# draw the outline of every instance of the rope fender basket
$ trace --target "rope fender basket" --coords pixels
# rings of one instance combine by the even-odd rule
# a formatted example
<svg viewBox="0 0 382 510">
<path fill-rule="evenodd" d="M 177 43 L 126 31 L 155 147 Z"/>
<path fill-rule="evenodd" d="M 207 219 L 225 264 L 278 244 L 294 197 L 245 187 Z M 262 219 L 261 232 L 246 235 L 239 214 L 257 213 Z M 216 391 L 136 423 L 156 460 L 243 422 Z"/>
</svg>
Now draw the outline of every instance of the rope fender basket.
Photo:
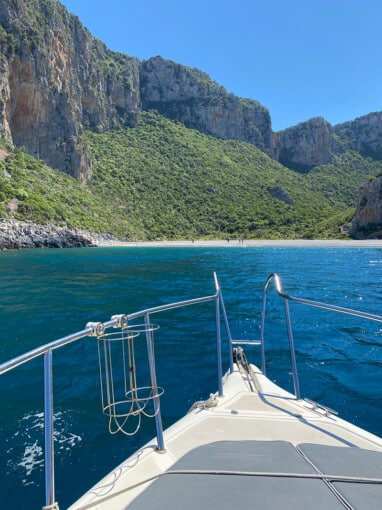
<svg viewBox="0 0 382 510">
<path fill-rule="evenodd" d="M 109 419 L 109 432 L 113 434 L 121 432 L 127 435 L 134 435 L 140 428 L 142 414 L 150 418 L 155 417 L 159 410 L 159 399 L 164 392 L 163 388 L 156 385 L 156 378 L 153 380 L 148 353 L 146 369 L 140 351 L 136 361 L 136 342 L 144 340 L 143 333 L 146 337 L 147 347 L 152 346 L 152 355 L 154 355 L 154 332 L 160 327 L 155 324 L 140 324 L 128 325 L 126 321 L 121 321 L 117 326 L 119 329 L 110 333 L 101 332 L 97 335 L 102 411 Z M 138 383 L 138 371 L 141 374 L 139 380 L 146 379 L 145 384 Z M 158 405 L 154 406 L 154 399 Z"/>
</svg>

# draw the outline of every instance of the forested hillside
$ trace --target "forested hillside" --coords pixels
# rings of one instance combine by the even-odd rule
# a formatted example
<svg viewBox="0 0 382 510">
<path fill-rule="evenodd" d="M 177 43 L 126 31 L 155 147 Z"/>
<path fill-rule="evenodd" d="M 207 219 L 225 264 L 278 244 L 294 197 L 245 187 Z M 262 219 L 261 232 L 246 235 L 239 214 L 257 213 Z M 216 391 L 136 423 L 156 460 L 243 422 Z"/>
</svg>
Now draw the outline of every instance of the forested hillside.
<svg viewBox="0 0 382 510">
<path fill-rule="evenodd" d="M 382 220 L 377 192 L 368 198 L 366 182 L 382 171 L 382 112 L 375 112 L 334 127 L 321 117 L 310 119 L 277 133 L 272 131 L 271 112 L 254 98 L 239 98 L 212 80 L 205 72 L 156 56 L 142 62 L 135 57 L 111 51 L 97 39 L 58 0 L 0 0 L 0 134 L 4 148 L 0 154 L 0 218 L 22 220 L 86 229 L 92 232 L 109 232 L 123 239 L 194 238 L 314 238 L 347 236 L 357 203 L 358 189 L 364 185 L 362 217 L 354 223 L 373 236 L 373 223 L 379 231 Z"/>
<path fill-rule="evenodd" d="M 82 138 L 92 161 L 93 175 L 86 185 L 62 172 L 49 169 L 40 161 L 8 146 L 1 161 L 1 216 L 82 228 L 96 232 L 109 232 L 122 239 L 235 238 L 314 238 L 347 237 L 343 227 L 353 216 L 357 190 L 361 184 L 382 170 L 382 164 L 350 152 L 337 156 L 332 163 L 317 168 L 305 175 L 283 167 L 251 144 L 239 141 L 221 140 L 184 127 L 181 123 L 169 120 L 154 112 L 143 112 L 136 128 L 128 128 L 98 134 L 87 131 Z"/>
</svg>

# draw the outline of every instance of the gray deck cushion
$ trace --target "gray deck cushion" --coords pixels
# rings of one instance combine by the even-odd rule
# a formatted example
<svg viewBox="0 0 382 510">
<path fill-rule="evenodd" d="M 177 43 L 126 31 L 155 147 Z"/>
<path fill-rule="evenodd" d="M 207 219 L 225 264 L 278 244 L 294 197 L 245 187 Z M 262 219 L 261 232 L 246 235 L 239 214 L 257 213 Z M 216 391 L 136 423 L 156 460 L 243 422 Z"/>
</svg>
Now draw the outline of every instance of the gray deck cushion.
<svg viewBox="0 0 382 510">
<path fill-rule="evenodd" d="M 287 473 L 292 471 L 299 473 L 314 473 L 313 469 L 298 453 L 291 443 L 283 441 L 225 441 L 217 442 L 201 446 L 191 451 L 177 462 L 170 471 L 189 469 L 248 471 L 277 472 Z"/>
<path fill-rule="evenodd" d="M 374 451 L 353 447 L 338 447 L 313 444 L 303 444 L 299 446 L 301 450 L 315 465 L 323 474 L 332 475 L 340 474 L 344 476 L 352 476 L 356 477 L 382 479 L 382 453 Z M 335 487 L 355 509 L 374 509 L 382 507 L 382 484 L 372 484 L 341 482 L 332 482 Z"/>
<path fill-rule="evenodd" d="M 316 473 L 313 469 L 303 458 L 290 443 L 282 441 L 221 441 L 195 448 L 176 463 L 170 470 L 173 474 L 167 474 L 159 478 L 144 492 L 133 501 L 127 508 L 134 510 L 189 510 L 206 509 L 231 510 L 236 507 L 245 508 L 260 508 L 272 510 L 283 510 L 287 509 L 300 510 L 314 509 L 336 510 L 343 509 L 342 505 L 321 479 L 288 478 L 272 477 L 271 473 L 286 473 L 290 472 L 305 474 Z M 209 474 L 175 474 L 177 470 L 208 470 Z M 269 472 L 271 476 L 248 476 L 242 472 Z M 213 470 L 234 472 L 226 475 L 213 474 Z"/>
</svg>

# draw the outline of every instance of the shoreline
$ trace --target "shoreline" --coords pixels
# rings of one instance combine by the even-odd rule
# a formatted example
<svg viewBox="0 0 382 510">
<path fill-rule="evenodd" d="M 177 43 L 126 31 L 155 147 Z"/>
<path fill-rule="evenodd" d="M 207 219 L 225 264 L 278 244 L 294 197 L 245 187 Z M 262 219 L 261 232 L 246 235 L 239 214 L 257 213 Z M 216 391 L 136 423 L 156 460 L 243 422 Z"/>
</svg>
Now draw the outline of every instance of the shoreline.
<svg viewBox="0 0 382 510">
<path fill-rule="evenodd" d="M 372 240 L 297 240 L 245 240 L 242 242 L 238 240 L 203 240 L 155 241 L 121 241 L 109 240 L 96 243 L 98 247 L 325 247 L 382 248 L 382 239 Z"/>
</svg>

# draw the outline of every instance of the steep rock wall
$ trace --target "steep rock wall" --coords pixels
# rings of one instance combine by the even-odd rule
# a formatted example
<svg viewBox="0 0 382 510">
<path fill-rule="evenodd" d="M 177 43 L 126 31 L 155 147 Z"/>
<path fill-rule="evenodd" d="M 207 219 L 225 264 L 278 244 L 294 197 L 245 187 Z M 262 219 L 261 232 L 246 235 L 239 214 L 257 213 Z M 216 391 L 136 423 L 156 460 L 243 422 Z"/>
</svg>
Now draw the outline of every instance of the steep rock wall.
<svg viewBox="0 0 382 510">
<path fill-rule="evenodd" d="M 284 130 L 273 134 L 272 147 L 272 156 L 282 164 L 295 170 L 304 172 L 318 165 L 330 162 L 334 154 L 340 152 L 341 148 L 335 139 L 332 127 L 324 118 L 316 117 Z"/>
<path fill-rule="evenodd" d="M 81 24 L 77 17 L 72 15 L 56 0 L 0 0 L 0 133 L 6 136 L 17 146 L 22 146 L 30 153 L 44 160 L 50 165 L 86 181 L 91 175 L 91 163 L 85 147 L 80 143 L 80 136 L 84 129 L 102 132 L 115 128 L 136 126 L 140 109 L 155 108 L 165 115 L 183 122 L 188 126 L 218 137 L 244 140 L 268 150 L 271 142 L 271 126 L 269 112 L 256 101 L 240 99 L 216 84 L 204 73 L 158 58 L 141 63 L 137 59 L 107 50 L 104 44 L 93 37 Z"/>
<path fill-rule="evenodd" d="M 360 190 L 355 215 L 353 219 L 350 234 L 354 237 L 362 239 L 365 238 L 382 238 L 382 177 L 378 177 L 365 184 Z"/>
<path fill-rule="evenodd" d="M 225 88 L 220 86 L 211 80 L 207 74 L 195 69 L 186 67 L 164 59 L 160 57 L 155 57 L 141 63 L 140 70 L 140 84 L 142 109 L 155 109 L 165 116 L 174 119 L 182 121 L 186 126 L 223 139 L 239 139 L 253 144 L 262 149 L 269 149 L 271 144 L 271 121 L 269 111 L 256 101 L 248 99 L 243 99 L 227 92 Z"/>
<path fill-rule="evenodd" d="M 346 140 L 351 148 L 359 152 L 364 156 L 371 157 L 378 160 L 382 160 L 382 112 L 374 112 L 355 119 L 355 120 L 334 126 L 334 132 L 341 138 Z"/>
<path fill-rule="evenodd" d="M 15 145 L 25 147 L 28 152 L 45 160 L 49 165 L 86 180 L 91 174 L 90 158 L 79 141 L 79 136 L 85 127 L 98 131 L 102 131 L 123 125 L 134 126 L 139 106 L 139 87 L 138 60 L 110 52 L 83 27 L 77 17 L 70 15 L 63 6 L 54 0 L 0 0 L 0 132 L 8 137 Z"/>
<path fill-rule="evenodd" d="M 307 171 L 317 165 L 329 163 L 332 159 L 333 155 L 341 153 L 347 150 L 354 150 L 365 156 L 378 160 L 382 160 L 382 112 L 376 112 L 367 114 L 352 121 L 332 126 L 324 119 L 320 117 L 310 119 L 279 132 L 273 133 L 271 155 L 282 164 L 290 168 L 300 171 Z"/>
<path fill-rule="evenodd" d="M 85 146 L 81 145 L 80 136 L 84 129 L 102 132 L 115 128 L 136 126 L 142 109 L 155 109 L 167 117 L 183 122 L 186 126 L 223 139 L 237 139 L 252 143 L 289 168 L 307 172 L 316 165 L 329 163 L 334 155 L 351 148 L 376 159 L 382 159 L 382 112 L 373 113 L 333 127 L 322 118 L 314 118 L 280 132 L 272 134 L 270 112 L 256 100 L 238 98 L 214 82 L 203 72 L 157 57 L 141 62 L 134 58 L 110 51 L 84 28 L 76 16 L 71 15 L 57 0 L 0 0 L 0 135 L 5 135 L 16 145 L 24 148 L 30 153 L 44 160 L 50 165 L 86 181 L 91 175 L 91 162 Z"/>
</svg>

